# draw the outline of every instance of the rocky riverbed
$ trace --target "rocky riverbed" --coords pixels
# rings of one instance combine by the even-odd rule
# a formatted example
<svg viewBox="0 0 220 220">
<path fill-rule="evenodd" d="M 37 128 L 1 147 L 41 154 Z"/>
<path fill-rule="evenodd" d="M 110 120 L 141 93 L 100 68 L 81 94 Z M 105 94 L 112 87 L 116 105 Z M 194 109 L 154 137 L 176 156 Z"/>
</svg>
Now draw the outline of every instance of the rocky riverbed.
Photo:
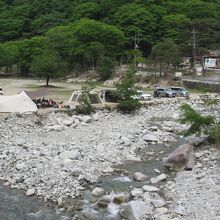
<svg viewBox="0 0 220 220">
<path fill-rule="evenodd" d="M 205 187 L 211 186 L 215 193 L 219 188 L 219 181 L 216 177 L 218 168 L 217 158 L 218 152 L 211 148 L 205 149 L 204 155 L 196 155 L 196 167 L 191 171 L 185 171 L 178 173 L 175 182 L 171 177 L 173 173 L 165 173 L 156 166 L 153 170 L 153 178 L 145 173 L 133 171 L 132 176 L 128 177 L 122 171 L 118 173 L 117 166 L 127 161 L 136 163 L 147 160 L 156 160 L 161 161 L 165 154 L 171 151 L 172 144 L 179 139 L 180 133 L 187 127 L 178 123 L 180 100 L 169 104 L 161 104 L 142 109 L 134 114 L 130 115 L 124 115 L 117 112 L 99 111 L 90 116 L 83 116 L 77 115 L 69 116 L 64 113 L 37 114 L 18 116 L 5 116 L 0 119 L 0 136 L 1 140 L 0 157 L 0 177 L 4 184 L 16 189 L 22 189 L 27 196 L 35 195 L 54 204 L 73 215 L 73 219 L 97 219 L 101 209 L 107 210 L 111 215 L 104 214 L 99 219 L 127 219 L 131 220 L 146 219 L 156 219 L 160 220 L 173 219 L 202 219 L 204 210 L 198 211 L 198 201 L 203 198 L 202 193 L 204 189 L 201 180 L 205 182 Z M 107 192 L 100 182 L 100 177 L 112 175 L 117 173 L 124 181 L 139 182 L 143 184 L 131 188 L 125 192 Z M 211 204 L 217 203 L 213 209 L 206 205 L 207 211 L 212 210 L 213 219 L 218 219 L 217 201 L 220 197 L 216 196 L 211 198 Z M 85 198 L 86 191 L 92 199 L 84 199 L 80 207 L 76 208 L 75 205 L 67 204 L 67 201 L 78 198 Z M 194 106 L 202 111 L 201 100 L 190 100 Z M 195 200 L 195 203 L 187 202 L 187 198 Z M 200 171 L 204 174 L 200 179 Z"/>
</svg>

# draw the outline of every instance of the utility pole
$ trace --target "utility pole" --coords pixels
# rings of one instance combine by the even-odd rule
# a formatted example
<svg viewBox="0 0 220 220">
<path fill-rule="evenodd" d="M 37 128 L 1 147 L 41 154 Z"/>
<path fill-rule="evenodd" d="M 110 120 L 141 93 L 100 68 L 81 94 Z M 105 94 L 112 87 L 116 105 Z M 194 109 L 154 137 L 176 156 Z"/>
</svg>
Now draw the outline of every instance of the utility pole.
<svg viewBox="0 0 220 220">
<path fill-rule="evenodd" d="M 140 35 L 140 33 L 135 33 L 134 39 L 134 43 L 135 57 L 134 56 L 135 62 L 135 66 L 137 66 L 137 49 L 139 49 Z"/>
<path fill-rule="evenodd" d="M 196 62 L 196 37 L 197 31 L 196 33 L 195 28 L 193 28 L 193 33 L 192 31 L 193 37 L 193 75 L 194 79 L 196 75 L 195 60 Z"/>
</svg>

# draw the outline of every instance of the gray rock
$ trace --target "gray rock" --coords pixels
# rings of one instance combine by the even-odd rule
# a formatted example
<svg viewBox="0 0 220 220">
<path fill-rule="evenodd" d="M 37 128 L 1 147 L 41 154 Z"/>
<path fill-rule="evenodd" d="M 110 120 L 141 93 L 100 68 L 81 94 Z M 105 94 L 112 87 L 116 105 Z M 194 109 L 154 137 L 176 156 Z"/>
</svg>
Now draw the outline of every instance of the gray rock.
<svg viewBox="0 0 220 220">
<path fill-rule="evenodd" d="M 19 146 L 23 146 L 26 142 L 25 139 L 21 138 L 17 138 L 16 140 L 16 144 Z"/>
<path fill-rule="evenodd" d="M 133 179 L 136 181 L 141 182 L 142 182 L 146 181 L 148 177 L 144 174 L 138 172 L 134 173 Z"/>
<path fill-rule="evenodd" d="M 99 196 L 104 195 L 105 191 L 104 189 L 100 187 L 97 187 L 93 189 L 91 193 L 91 194 L 95 196 Z"/>
<path fill-rule="evenodd" d="M 159 188 L 152 186 L 146 185 L 144 186 L 143 187 L 144 192 L 145 191 L 152 192 L 158 192 L 159 190 Z"/>
<path fill-rule="evenodd" d="M 160 215 L 169 213 L 168 212 L 168 209 L 164 207 L 159 207 L 161 208 L 156 208 L 155 210 L 155 214 L 156 213 Z"/>
<path fill-rule="evenodd" d="M 29 189 L 26 191 L 26 196 L 31 196 L 35 194 L 35 189 L 33 188 Z"/>
<path fill-rule="evenodd" d="M 24 163 L 20 163 L 16 164 L 16 169 L 19 170 L 20 170 L 26 167 L 26 164 Z"/>
<path fill-rule="evenodd" d="M 164 166 L 172 170 L 188 169 L 192 169 L 194 165 L 194 159 L 193 150 L 193 146 L 189 144 L 185 144 L 180 146 L 176 149 L 176 150 L 169 154 L 167 158 L 164 158 L 163 163 L 164 161 Z"/>
<path fill-rule="evenodd" d="M 63 205 L 63 201 L 62 197 L 59 197 L 57 200 L 58 207 L 62 207 Z"/>
<path fill-rule="evenodd" d="M 151 183 L 154 184 L 159 183 L 159 182 L 167 179 L 166 175 L 164 174 L 162 174 L 160 175 L 155 178 L 151 178 Z"/>
<path fill-rule="evenodd" d="M 151 201 L 155 208 L 159 208 L 165 206 L 166 204 L 164 200 L 160 199 L 155 199 Z"/>
<path fill-rule="evenodd" d="M 129 203 L 122 205 L 122 207 L 120 211 L 119 212 L 120 216 L 129 220 L 141 220 L 144 215 L 152 213 L 152 208 L 144 202 L 142 201 L 136 200 L 134 201 L 130 201 Z"/>
<path fill-rule="evenodd" d="M 78 159 L 79 155 L 80 157 L 80 154 L 78 150 L 74 150 L 70 151 L 65 151 L 59 154 L 59 158 L 64 160 L 67 159 L 75 160 Z"/>
<path fill-rule="evenodd" d="M 151 201 L 151 197 L 149 192 L 145 192 L 142 196 L 143 200 L 147 203 L 149 204 Z"/>
<path fill-rule="evenodd" d="M 67 119 L 63 121 L 63 125 L 67 126 L 71 126 L 73 124 L 73 120 L 69 119 Z"/>
<path fill-rule="evenodd" d="M 129 161 L 141 161 L 141 159 L 140 158 L 130 154 L 129 153 L 126 157 L 126 160 Z"/>
<path fill-rule="evenodd" d="M 93 116 L 93 120 L 96 121 L 98 121 L 100 117 L 100 114 L 99 113 L 95 113 Z"/>
<path fill-rule="evenodd" d="M 65 129 L 66 128 L 62 125 L 53 125 L 52 128 L 51 126 L 49 130 L 54 131 L 61 131 Z"/>
<path fill-rule="evenodd" d="M 152 134 L 146 134 L 143 136 L 143 140 L 149 142 L 158 142 L 158 137 L 156 135 Z"/>
<path fill-rule="evenodd" d="M 90 123 L 92 120 L 93 119 L 89 116 L 82 116 L 81 120 L 85 123 Z"/>
<path fill-rule="evenodd" d="M 142 195 L 143 193 L 142 189 L 136 188 L 135 188 L 131 191 L 131 195 L 134 197 L 138 197 Z"/>
</svg>

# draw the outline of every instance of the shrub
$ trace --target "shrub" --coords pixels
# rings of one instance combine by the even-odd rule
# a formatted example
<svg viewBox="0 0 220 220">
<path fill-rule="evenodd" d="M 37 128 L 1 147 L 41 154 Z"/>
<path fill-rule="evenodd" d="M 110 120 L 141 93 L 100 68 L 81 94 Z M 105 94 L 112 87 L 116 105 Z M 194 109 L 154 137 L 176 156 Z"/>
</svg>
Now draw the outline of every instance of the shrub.
<svg viewBox="0 0 220 220">
<path fill-rule="evenodd" d="M 185 103 L 181 107 L 182 112 L 183 110 L 183 118 L 179 121 L 183 124 L 189 124 L 190 126 L 190 127 L 186 132 L 185 130 L 184 135 L 189 135 L 194 134 L 201 135 L 201 133 L 209 134 L 209 127 L 214 124 L 214 118 L 211 116 L 203 116 L 189 105 Z"/>
<path fill-rule="evenodd" d="M 119 101 L 118 109 L 124 112 L 131 112 L 139 108 L 140 108 L 141 105 L 139 101 L 133 98 L 133 96 L 137 94 L 137 91 L 134 85 L 135 83 L 134 76 L 135 72 L 134 69 L 130 69 L 122 80 L 122 82 L 121 83 L 117 85 L 117 90 L 116 92 L 119 99 L 118 103 Z"/>
<path fill-rule="evenodd" d="M 180 120 L 181 123 L 190 125 L 189 129 L 184 132 L 185 137 L 186 136 L 194 134 L 199 135 L 204 134 L 208 135 L 210 141 L 218 146 L 220 146 L 220 120 L 216 114 L 214 107 L 214 105 L 218 105 L 218 100 L 216 99 L 207 99 L 203 100 L 204 104 L 206 107 L 210 107 L 210 114 L 212 114 L 213 115 L 204 116 L 187 104 L 183 104 L 181 107 L 182 113 L 183 111 L 183 116 Z"/>
<path fill-rule="evenodd" d="M 101 81 L 104 81 L 110 78 L 114 72 L 115 70 L 115 64 L 113 60 L 111 58 L 107 57 L 102 57 L 104 58 L 101 58 L 97 65 L 97 71 L 99 75 Z"/>
<path fill-rule="evenodd" d="M 132 99 L 127 99 L 125 100 L 120 100 L 118 106 L 119 109 L 124 112 L 131 112 L 139 108 L 140 108 L 141 104 L 138 100 Z"/>
<path fill-rule="evenodd" d="M 90 94 L 91 90 L 95 88 L 94 84 L 88 83 L 84 85 L 83 85 L 81 89 L 81 98 L 79 102 L 80 102 L 80 105 L 76 106 L 76 112 L 79 114 L 89 114 L 95 111 L 94 110 L 94 109 L 92 105 L 91 106 L 91 101 Z"/>
</svg>

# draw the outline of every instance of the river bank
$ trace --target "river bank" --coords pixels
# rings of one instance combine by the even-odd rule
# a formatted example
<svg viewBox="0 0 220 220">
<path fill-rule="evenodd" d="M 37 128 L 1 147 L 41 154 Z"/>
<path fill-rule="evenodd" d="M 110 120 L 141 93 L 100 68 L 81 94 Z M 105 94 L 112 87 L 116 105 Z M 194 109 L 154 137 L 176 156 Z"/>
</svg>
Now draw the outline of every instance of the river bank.
<svg viewBox="0 0 220 220">
<path fill-rule="evenodd" d="M 162 166 L 156 167 L 148 166 L 146 170 L 150 170 L 150 173 L 143 170 L 142 173 L 147 176 L 147 180 L 142 183 L 133 179 L 136 172 L 140 172 L 138 164 L 134 170 L 129 169 L 126 173 L 127 164 L 125 169 L 120 168 L 119 171 L 116 167 L 127 163 L 126 161 L 137 164 L 147 160 L 157 161 L 161 162 L 163 157 L 171 151 L 172 143 L 176 142 L 181 132 L 187 127 L 178 123 L 180 112 L 178 107 L 183 101 L 178 101 L 175 103 L 159 104 L 155 106 L 144 108 L 132 115 L 123 115 L 115 111 L 111 112 L 105 110 L 96 112 L 93 116 L 83 116 L 77 115 L 69 116 L 64 113 L 51 113 L 44 115 L 7 116 L 0 119 L 1 148 L 0 153 L 1 180 L 12 188 L 23 190 L 27 196 L 36 195 L 44 200 L 71 213 L 74 219 L 80 218 L 89 219 L 93 218 L 85 211 L 93 202 L 93 205 L 100 201 L 98 195 L 94 195 L 99 199 L 84 202 L 77 213 L 75 207 L 67 202 L 79 198 L 85 201 L 85 193 L 94 194 L 93 190 L 106 194 L 110 194 L 110 188 L 103 191 L 98 188 L 103 188 L 102 184 L 107 185 L 104 178 L 113 175 L 120 177 L 125 181 L 139 182 L 139 186 L 129 183 L 127 193 L 132 195 L 131 203 L 135 198 L 136 203 L 141 201 L 148 207 L 149 213 L 144 213 L 143 219 L 152 218 L 166 218 L 168 219 L 176 217 L 172 213 L 171 204 L 174 204 L 171 200 L 163 198 L 162 192 L 164 187 L 175 187 L 175 182 L 168 180 L 172 173 L 166 173 L 161 186 L 154 185 L 151 181 L 151 177 L 156 178 L 164 174 Z M 201 109 L 200 100 L 189 101 L 196 107 Z M 156 207 L 151 201 L 148 205 L 149 199 L 158 201 Z M 113 211 L 121 208 L 121 204 L 117 204 Z M 148 186 L 158 188 L 150 192 Z M 119 218 L 117 214 L 110 219 Z M 122 205 L 129 205 L 130 198 L 126 203 Z M 106 205 L 109 208 L 108 204 L 115 205 L 111 201 Z M 100 203 L 105 206 L 106 203 Z"/>
</svg>

